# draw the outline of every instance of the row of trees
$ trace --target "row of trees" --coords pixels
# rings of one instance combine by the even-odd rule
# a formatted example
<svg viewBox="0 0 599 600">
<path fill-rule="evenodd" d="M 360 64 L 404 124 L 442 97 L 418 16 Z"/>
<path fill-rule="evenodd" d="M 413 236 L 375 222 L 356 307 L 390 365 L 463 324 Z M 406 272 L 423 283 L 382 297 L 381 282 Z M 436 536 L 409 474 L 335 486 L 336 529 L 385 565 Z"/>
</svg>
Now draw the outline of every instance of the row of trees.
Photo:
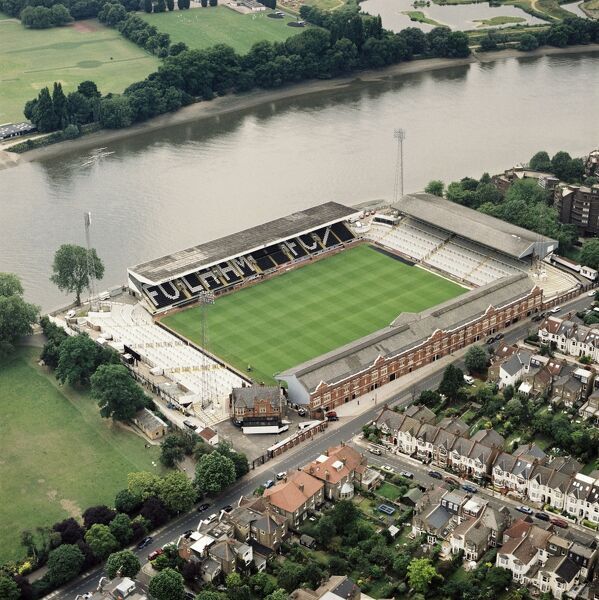
<svg viewBox="0 0 599 600">
<path fill-rule="evenodd" d="M 49 8 L 42 6 L 28 6 L 22 10 L 20 17 L 22 23 L 26 28 L 37 29 L 42 29 L 61 26 L 71 23 L 73 19 L 67 8 L 62 4 L 56 4 Z"/>
<path fill-rule="evenodd" d="M 584 161 L 580 158 L 572 158 L 569 153 L 562 151 L 557 152 L 551 159 L 546 151 L 539 151 L 533 155 L 529 162 L 529 167 L 533 170 L 552 173 L 562 181 L 570 183 L 581 183 L 584 179 Z M 592 181 L 591 183 L 596 183 L 596 181 Z"/>
</svg>

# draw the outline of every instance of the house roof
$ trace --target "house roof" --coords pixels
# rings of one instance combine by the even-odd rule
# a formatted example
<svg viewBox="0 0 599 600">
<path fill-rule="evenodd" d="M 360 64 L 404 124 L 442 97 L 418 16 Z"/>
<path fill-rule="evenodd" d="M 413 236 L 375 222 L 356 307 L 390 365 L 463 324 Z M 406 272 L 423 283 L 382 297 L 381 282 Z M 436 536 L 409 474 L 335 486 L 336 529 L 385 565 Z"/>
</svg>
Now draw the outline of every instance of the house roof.
<svg viewBox="0 0 599 600">
<path fill-rule="evenodd" d="M 208 442 L 218 434 L 215 431 L 209 427 L 205 427 L 205 428 L 201 430 L 198 434 L 203 439 Z"/>
<path fill-rule="evenodd" d="M 167 428 L 168 426 L 165 422 L 148 409 L 147 408 L 143 408 L 135 414 L 134 418 L 134 422 L 140 427 L 144 429 L 153 429 L 157 427 L 162 427 Z"/>
<path fill-rule="evenodd" d="M 304 467 L 304 471 L 321 480 L 333 484 L 337 483 L 356 470 L 363 460 L 363 456 L 358 452 L 352 448 L 346 445 L 329 448 L 328 455 L 322 455 Z"/>
<path fill-rule="evenodd" d="M 518 259 L 531 254 L 535 250 L 537 255 L 543 257 L 558 246 L 557 241 L 499 219 L 431 194 L 420 193 L 404 195 L 393 207 L 400 212 L 461 236 Z"/>
<path fill-rule="evenodd" d="M 457 418 L 453 417 L 445 417 L 438 424 L 440 428 L 446 431 L 455 435 L 459 435 L 464 436 L 469 430 L 468 425 L 463 421 Z"/>
<path fill-rule="evenodd" d="M 426 407 L 421 405 L 411 405 L 406 408 L 404 415 L 414 418 L 423 422 L 424 423 L 434 423 L 436 419 L 436 415 L 433 411 Z"/>
<path fill-rule="evenodd" d="M 275 386 L 263 386 L 255 385 L 250 387 L 232 388 L 232 401 L 234 406 L 253 408 L 255 400 L 267 400 L 273 405 L 280 403 L 280 389 Z"/>
<path fill-rule="evenodd" d="M 505 438 L 498 433 L 492 429 L 487 430 L 485 429 L 481 429 L 472 436 L 472 440 L 490 448 L 494 447 L 497 448 L 502 448 L 505 443 Z"/>
<path fill-rule="evenodd" d="M 287 480 L 276 485 L 264 491 L 264 496 L 272 505 L 292 514 L 323 488 L 324 484 L 316 478 L 305 472 L 301 471 L 296 471 L 287 476 Z"/>
</svg>

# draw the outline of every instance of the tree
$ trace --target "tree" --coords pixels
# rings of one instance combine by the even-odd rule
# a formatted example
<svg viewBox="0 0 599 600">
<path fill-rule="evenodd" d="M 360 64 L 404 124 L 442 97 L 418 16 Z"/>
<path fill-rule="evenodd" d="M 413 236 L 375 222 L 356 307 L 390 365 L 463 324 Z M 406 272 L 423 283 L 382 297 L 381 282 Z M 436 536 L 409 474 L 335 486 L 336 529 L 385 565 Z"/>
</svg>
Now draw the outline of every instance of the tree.
<svg viewBox="0 0 599 600">
<path fill-rule="evenodd" d="M 82 82 L 78 85 L 77 92 L 81 94 L 87 98 L 91 100 L 100 98 L 101 94 L 97 87 L 96 83 L 90 80 L 87 80 Z"/>
<path fill-rule="evenodd" d="M 228 589 L 234 588 L 232 589 L 240 588 L 242 585 L 242 580 L 240 575 L 236 572 L 232 572 L 226 576 L 225 584 Z"/>
<path fill-rule="evenodd" d="M 539 43 L 538 39 L 535 35 L 531 34 L 524 34 L 520 39 L 518 48 L 522 51 L 531 51 L 536 49 L 539 47 Z"/>
<path fill-rule="evenodd" d="M 59 586 L 74 578 L 79 573 L 84 562 L 84 555 L 76 545 L 64 544 L 50 552 L 47 564 L 48 570 L 48 577 L 54 586 Z"/>
<path fill-rule="evenodd" d="M 22 296 L 23 289 L 19 279 L 16 275 L 7 273 L 0 273 L 0 357 L 13 351 L 15 342 L 22 336 L 30 334 L 32 325 L 38 320 L 39 312 L 39 307 L 25 302 Z"/>
<path fill-rule="evenodd" d="M 337 532 L 343 533 L 352 528 L 354 523 L 358 517 L 358 510 L 353 502 L 346 500 L 340 500 L 335 505 L 333 509 L 330 513 L 332 520 Z"/>
<path fill-rule="evenodd" d="M 278 583 L 289 593 L 298 588 L 302 582 L 303 578 L 303 566 L 290 560 L 285 560 L 278 570 L 277 577 Z"/>
<path fill-rule="evenodd" d="M 99 505 L 87 508 L 83 513 L 84 527 L 89 530 L 94 524 L 100 524 L 107 525 L 116 517 L 116 512 L 105 505 Z"/>
<path fill-rule="evenodd" d="M 128 549 L 110 554 L 106 563 L 106 573 L 110 579 L 114 579 L 117 575 L 117 572 L 122 577 L 126 577 L 135 578 L 141 567 L 140 562 L 136 555 Z"/>
<path fill-rule="evenodd" d="M 332 517 L 328 515 L 324 515 L 319 520 L 315 528 L 315 537 L 319 544 L 328 547 L 336 533 L 336 527 Z"/>
<path fill-rule="evenodd" d="M 118 512 L 130 514 L 134 513 L 141 505 L 142 501 L 141 497 L 126 489 L 118 491 L 115 497 L 115 507 Z"/>
<path fill-rule="evenodd" d="M 17 585 L 13 579 L 3 574 L 0 574 L 0 597 L 3 600 L 19 600 L 20 596 L 20 591 Z"/>
<path fill-rule="evenodd" d="M 127 96 L 112 95 L 114 96 L 102 98 L 99 104 L 99 110 L 98 119 L 102 127 L 110 129 L 117 129 L 130 126 L 132 122 L 132 110 Z"/>
<path fill-rule="evenodd" d="M 581 263 L 594 269 L 599 269 L 599 239 L 594 238 L 585 242 L 583 245 L 580 256 Z"/>
<path fill-rule="evenodd" d="M 234 483 L 235 479 L 235 467 L 233 461 L 229 458 L 217 452 L 201 456 L 196 465 L 195 483 L 197 490 L 201 493 L 218 493 Z"/>
<path fill-rule="evenodd" d="M 444 183 L 439 180 L 431 180 L 425 188 L 425 192 L 441 197 L 443 197 L 444 187 Z"/>
<path fill-rule="evenodd" d="M 63 383 L 67 383 L 71 385 L 87 385 L 90 381 L 91 376 L 97 369 L 100 356 L 99 354 L 100 348 L 87 334 L 81 334 L 69 337 L 62 342 L 59 349 L 58 362 L 55 372 L 57 379 Z"/>
<path fill-rule="evenodd" d="M 551 172 L 552 168 L 551 159 L 546 151 L 539 151 L 529 160 L 529 167 L 534 170 L 539 171 L 547 172 L 547 171 Z"/>
<path fill-rule="evenodd" d="M 133 536 L 133 530 L 130 517 L 123 513 L 118 513 L 110 523 L 109 526 L 110 531 L 115 538 L 119 542 L 120 546 L 125 546 L 130 542 Z"/>
<path fill-rule="evenodd" d="M 281 588 L 278 588 L 270 594 L 266 596 L 265 600 L 288 600 L 289 596 L 285 590 Z"/>
<path fill-rule="evenodd" d="M 178 435 L 167 435 L 161 443 L 161 449 L 160 460 L 165 467 L 173 468 L 178 462 L 182 460 L 185 454 L 183 448 L 180 444 Z"/>
<path fill-rule="evenodd" d="M 85 533 L 85 540 L 89 545 L 96 556 L 101 559 L 105 559 L 113 552 L 119 548 L 119 543 L 108 526 L 96 523 Z"/>
<path fill-rule="evenodd" d="M 88 250 L 80 246 L 72 244 L 62 244 L 55 253 L 53 265 L 53 274 L 49 279 L 63 292 L 75 293 L 77 306 L 81 304 L 81 294 L 84 289 L 89 287 L 89 274 L 96 280 L 101 280 L 104 275 L 104 265 L 97 255 L 95 249 Z"/>
<path fill-rule="evenodd" d="M 140 511 L 140 514 L 151 523 L 154 528 L 158 527 L 166 523 L 169 519 L 169 514 L 163 502 L 158 497 L 150 497 L 145 500 Z"/>
<path fill-rule="evenodd" d="M 101 417 L 122 421 L 128 421 L 134 417 L 136 413 L 148 404 L 148 399 L 142 389 L 134 380 L 125 366 L 120 364 L 107 364 L 99 366 L 91 378 L 91 389 L 92 397 L 97 400 L 100 408 Z"/>
<path fill-rule="evenodd" d="M 195 600 L 226 600 L 226 595 L 222 593 L 214 591 L 207 590 L 203 590 L 196 595 Z"/>
<path fill-rule="evenodd" d="M 408 580 L 411 588 L 424 594 L 428 589 L 431 582 L 436 578 L 440 577 L 430 559 L 426 558 L 422 558 L 420 559 L 413 559 L 410 563 L 407 569 Z"/>
<path fill-rule="evenodd" d="M 435 391 L 431 390 L 423 390 L 419 396 L 418 403 L 431 408 L 437 405 L 441 402 L 441 398 L 439 393 Z"/>
<path fill-rule="evenodd" d="M 149 591 L 154 600 L 183 600 L 185 596 L 184 583 L 183 577 L 178 572 L 171 568 L 166 568 L 150 580 Z"/>
<path fill-rule="evenodd" d="M 160 478 L 155 474 L 148 472 L 133 472 L 128 474 L 127 480 L 129 492 L 143 501 L 147 500 L 150 496 L 158 496 L 160 488 Z"/>
<path fill-rule="evenodd" d="M 197 493 L 192 483 L 189 479 L 186 474 L 180 471 L 176 471 L 165 476 L 160 484 L 160 488 L 159 497 L 170 512 L 175 513 L 186 512 L 192 507 L 196 499 Z"/>
<path fill-rule="evenodd" d="M 84 537 L 84 530 L 74 518 L 68 518 L 53 525 L 53 530 L 59 533 L 63 544 L 75 544 Z"/>
<path fill-rule="evenodd" d="M 481 373 L 486 369 L 488 362 L 488 356 L 486 351 L 480 346 L 475 345 L 468 348 L 465 357 L 465 366 L 469 373 Z"/>
<path fill-rule="evenodd" d="M 452 364 L 450 364 L 444 371 L 443 377 L 438 389 L 440 393 L 444 395 L 451 400 L 457 399 L 459 391 L 464 386 L 463 372 L 457 367 Z"/>
<path fill-rule="evenodd" d="M 166 11 L 166 5 L 165 0 L 156 0 L 156 2 L 154 5 L 154 12 L 157 13 L 161 13 Z"/>
<path fill-rule="evenodd" d="M 249 463 L 245 454 L 235 451 L 231 446 L 231 445 L 225 442 L 220 442 L 217 446 L 217 451 L 221 454 L 231 459 L 234 465 L 236 479 L 238 479 L 249 472 Z"/>
</svg>

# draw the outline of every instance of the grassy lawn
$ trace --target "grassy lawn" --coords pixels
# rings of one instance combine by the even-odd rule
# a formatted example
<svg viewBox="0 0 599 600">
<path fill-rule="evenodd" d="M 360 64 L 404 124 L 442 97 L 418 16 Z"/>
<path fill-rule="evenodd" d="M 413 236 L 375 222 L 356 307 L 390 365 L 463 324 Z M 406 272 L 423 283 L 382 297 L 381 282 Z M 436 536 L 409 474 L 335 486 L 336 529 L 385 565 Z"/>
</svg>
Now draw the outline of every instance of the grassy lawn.
<svg viewBox="0 0 599 600">
<path fill-rule="evenodd" d="M 0 562 L 21 557 L 24 553 L 19 541 L 21 530 L 48 525 L 70 516 L 77 516 L 89 506 L 104 503 L 112 506 L 115 492 L 125 487 L 127 474 L 132 471 L 155 470 L 151 463 L 158 459 L 158 446 L 146 449 L 141 438 L 100 417 L 95 403 L 89 396 L 58 385 L 53 376 L 37 365 L 39 349 L 19 349 L 19 351 L 0 365 L 0 434 L 3 450 L 0 462 Z"/>
<path fill-rule="evenodd" d="M 290 27 L 286 23 L 295 20 L 288 17 L 281 19 L 269 18 L 267 14 L 274 11 L 268 11 L 252 14 L 240 14 L 225 6 L 206 8 L 195 8 L 191 10 L 149 14 L 140 12 L 140 16 L 163 32 L 170 34 L 172 42 L 185 42 L 190 48 L 197 49 L 207 48 L 219 43 L 227 44 L 240 53 L 246 53 L 254 43 L 264 40 L 281 42 L 303 30 Z"/>
<path fill-rule="evenodd" d="M 400 494 L 400 489 L 395 485 L 389 482 L 385 482 L 377 489 L 376 494 L 392 501 L 397 500 Z"/>
<path fill-rule="evenodd" d="M 525 19 L 521 17 L 505 16 L 497 16 L 487 19 L 474 20 L 479 23 L 479 27 L 494 26 L 516 23 L 520 23 L 525 22 Z"/>
<path fill-rule="evenodd" d="M 273 375 L 370 333 L 388 324 L 402 312 L 417 312 L 463 293 L 464 289 L 452 282 L 419 268 L 407 265 L 366 245 L 361 245 L 218 299 L 208 312 L 209 350 L 240 369 L 252 366 L 252 376 L 258 380 L 273 382 Z M 197 343 L 201 340 L 199 308 L 193 307 L 163 319 L 164 323 Z"/>
<path fill-rule="evenodd" d="M 412 22 L 418 22 L 428 24 L 434 26 L 441 26 L 441 24 L 434 20 L 428 17 L 421 11 L 402 11 L 402 13 L 408 16 Z"/>
<path fill-rule="evenodd" d="M 66 92 L 73 91 L 82 80 L 94 80 L 102 92 L 121 92 L 131 83 L 141 80 L 158 67 L 161 61 L 125 39 L 115 30 L 106 28 L 95 20 L 80 21 L 71 26 L 41 30 L 26 29 L 17 21 L 0 19 L 0 123 L 19 121 L 24 119 L 22 112 L 25 102 L 36 96 L 43 86 L 51 87 L 54 81 L 61 82 Z"/>
</svg>

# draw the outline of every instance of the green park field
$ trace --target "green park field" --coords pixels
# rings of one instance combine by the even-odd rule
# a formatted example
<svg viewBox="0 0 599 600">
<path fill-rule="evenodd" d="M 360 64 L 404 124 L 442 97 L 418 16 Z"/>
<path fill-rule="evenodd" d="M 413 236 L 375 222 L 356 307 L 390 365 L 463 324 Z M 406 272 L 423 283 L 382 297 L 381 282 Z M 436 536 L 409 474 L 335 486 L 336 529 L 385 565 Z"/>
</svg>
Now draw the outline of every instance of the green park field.
<svg viewBox="0 0 599 600">
<path fill-rule="evenodd" d="M 3 449 L 0 466 L 0 562 L 23 557 L 25 551 L 20 545 L 20 534 L 23 529 L 35 530 L 37 526 L 49 526 L 69 516 L 77 516 L 88 507 L 103 503 L 113 506 L 115 492 L 126 487 L 127 473 L 141 470 L 154 471 L 153 461 L 158 462 L 159 449 L 156 445 L 147 449 L 142 438 L 100 417 L 96 404 L 89 396 L 59 385 L 52 374 L 37 365 L 40 348 L 23 348 L 0 364 L 0 437 Z"/>
<path fill-rule="evenodd" d="M 254 43 L 264 40 L 275 42 L 280 42 L 303 30 L 291 27 L 286 24 L 293 19 L 287 17 L 280 19 L 268 18 L 268 11 L 251 14 L 240 14 L 225 6 L 216 7 L 194 8 L 189 10 L 166 13 L 139 14 L 149 23 L 157 27 L 159 31 L 170 34 L 172 42 L 183 42 L 193 49 L 203 49 L 219 43 L 224 43 L 234 48 L 239 53 L 246 53 Z"/>
<path fill-rule="evenodd" d="M 104 27 L 97 20 L 80 21 L 70 26 L 40 30 L 25 29 L 18 20 L 8 19 L 0 14 L 0 124 L 24 120 L 22 110 L 26 101 L 34 98 L 42 87 L 52 85 L 55 80 L 61 82 L 66 92 L 73 91 L 82 80 L 94 80 L 101 92 L 122 92 L 129 84 L 143 79 L 161 64 L 158 59 L 122 37 L 118 31 Z"/>
<path fill-rule="evenodd" d="M 466 290 L 456 284 L 417 267 L 409 266 L 366 245 L 361 245 L 314 263 L 296 269 L 256 285 L 219 298 L 208 311 L 209 350 L 243 371 L 251 364 L 253 379 L 272 383 L 274 374 L 350 342 L 387 325 L 402 312 L 418 312 L 461 294 Z M 193 307 L 165 318 L 164 323 L 198 344 L 201 339 L 199 308 Z"/>
</svg>

